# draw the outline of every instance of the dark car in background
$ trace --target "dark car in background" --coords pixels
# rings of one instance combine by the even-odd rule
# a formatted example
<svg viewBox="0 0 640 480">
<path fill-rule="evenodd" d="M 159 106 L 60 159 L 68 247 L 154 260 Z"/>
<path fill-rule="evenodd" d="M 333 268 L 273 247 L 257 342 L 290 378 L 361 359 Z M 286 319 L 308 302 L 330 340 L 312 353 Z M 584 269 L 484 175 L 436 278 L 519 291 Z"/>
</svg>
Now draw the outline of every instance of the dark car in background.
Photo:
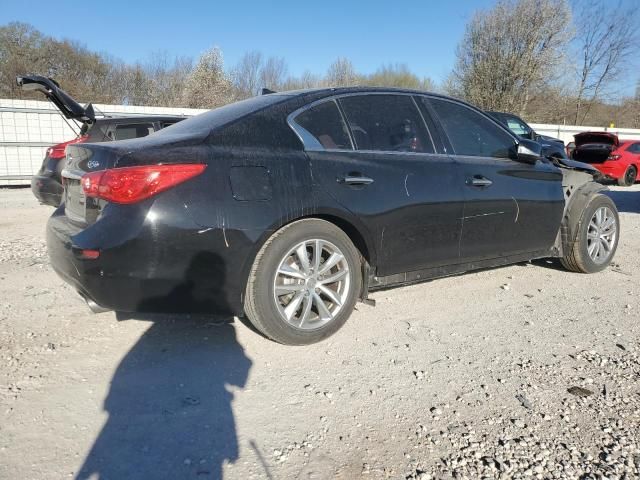
<svg viewBox="0 0 640 480">
<path fill-rule="evenodd" d="M 519 116 L 509 113 L 489 111 L 487 113 L 520 137 L 535 141 L 541 144 L 543 155 L 550 158 L 563 159 L 567 158 L 565 148 L 564 142 L 560 139 L 539 134 L 523 120 Z"/>
<path fill-rule="evenodd" d="M 83 107 L 71 97 L 52 79 L 33 75 L 17 77 L 17 82 L 22 89 L 40 91 L 57 106 L 64 118 L 78 122 L 81 126 L 77 137 L 71 140 L 51 146 L 47 150 L 40 169 L 32 178 L 31 183 L 32 192 L 41 203 L 57 207 L 61 202 L 63 191 L 61 173 L 63 168 L 66 149 L 68 145 L 87 142 L 94 143 L 143 137 L 186 118 L 185 116 L 129 116 L 97 117 L 91 104 Z"/>
<path fill-rule="evenodd" d="M 358 300 L 370 303 L 369 291 L 543 257 L 557 257 L 568 270 L 589 273 L 606 269 L 613 257 L 618 243 L 618 213 L 612 200 L 599 192 L 607 188 L 594 182 L 592 167 L 561 168 L 540 155 L 540 144 L 517 136 L 483 112 L 458 100 L 414 90 L 355 87 L 273 93 L 237 102 L 188 119 L 145 138 L 104 143 L 68 145 L 64 176 L 65 200 L 48 221 L 47 241 L 52 267 L 94 307 L 129 312 L 191 312 L 245 315 L 265 336 L 285 344 L 307 344 L 327 338 L 344 324 Z"/>
</svg>

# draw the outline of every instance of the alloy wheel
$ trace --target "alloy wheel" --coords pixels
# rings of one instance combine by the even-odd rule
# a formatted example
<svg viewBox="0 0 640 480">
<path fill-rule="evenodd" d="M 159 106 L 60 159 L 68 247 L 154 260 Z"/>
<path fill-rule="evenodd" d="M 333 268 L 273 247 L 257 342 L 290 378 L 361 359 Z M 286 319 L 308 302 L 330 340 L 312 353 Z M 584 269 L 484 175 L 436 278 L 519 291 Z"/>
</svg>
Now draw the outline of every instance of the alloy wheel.
<svg viewBox="0 0 640 480">
<path fill-rule="evenodd" d="M 332 243 L 322 239 L 310 239 L 302 242 L 290 249 L 280 262 L 273 281 L 274 300 L 282 319 L 294 327 L 305 330 L 317 329 L 332 321 L 340 311 L 347 300 L 350 291 L 351 281 L 347 260 L 338 247 Z"/>
<path fill-rule="evenodd" d="M 597 264 L 601 264 L 607 261 L 611 256 L 615 244 L 617 232 L 617 225 L 616 218 L 611 210 L 608 207 L 604 206 L 597 209 L 594 213 L 589 223 L 587 233 L 587 251 L 591 259 Z"/>
</svg>

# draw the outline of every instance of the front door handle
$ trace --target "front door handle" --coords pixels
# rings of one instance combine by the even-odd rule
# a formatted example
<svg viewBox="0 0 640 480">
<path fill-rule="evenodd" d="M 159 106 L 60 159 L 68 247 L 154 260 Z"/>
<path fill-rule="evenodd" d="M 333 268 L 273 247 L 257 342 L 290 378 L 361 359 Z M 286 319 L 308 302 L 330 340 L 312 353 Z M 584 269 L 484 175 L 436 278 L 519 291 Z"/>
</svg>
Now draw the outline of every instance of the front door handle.
<svg viewBox="0 0 640 480">
<path fill-rule="evenodd" d="M 469 186 L 482 187 L 486 187 L 491 186 L 493 182 L 485 177 L 484 177 L 480 175 L 476 175 L 472 177 L 467 179 L 466 184 Z"/>
<path fill-rule="evenodd" d="M 354 176 L 348 175 L 338 179 L 338 182 L 350 185 L 368 185 L 374 182 L 373 178 L 362 176 Z"/>
</svg>

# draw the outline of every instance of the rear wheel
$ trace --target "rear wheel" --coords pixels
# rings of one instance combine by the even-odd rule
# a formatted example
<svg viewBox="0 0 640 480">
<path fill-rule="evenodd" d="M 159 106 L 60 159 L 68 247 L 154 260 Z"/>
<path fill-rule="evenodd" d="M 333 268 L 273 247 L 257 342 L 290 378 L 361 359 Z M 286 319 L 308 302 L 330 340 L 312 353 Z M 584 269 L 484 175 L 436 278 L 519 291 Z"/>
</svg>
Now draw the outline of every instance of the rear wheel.
<svg viewBox="0 0 640 480">
<path fill-rule="evenodd" d="M 601 194 L 596 194 L 582 212 L 575 238 L 572 246 L 561 260 L 562 265 L 569 270 L 584 273 L 594 273 L 605 269 L 610 263 L 616 251 L 619 237 L 619 219 L 616 207 L 610 198 Z"/>
<path fill-rule="evenodd" d="M 637 177 L 637 170 L 635 166 L 630 165 L 625 172 L 623 176 L 618 179 L 618 185 L 623 186 L 631 186 L 635 184 Z"/>
<path fill-rule="evenodd" d="M 304 219 L 285 226 L 270 237 L 257 255 L 247 285 L 245 300 L 245 311 L 250 321 L 266 336 L 280 343 L 292 345 L 311 344 L 322 340 L 333 334 L 346 322 L 354 307 L 362 285 L 361 264 L 359 252 L 344 232 L 330 222 L 318 219 Z"/>
</svg>

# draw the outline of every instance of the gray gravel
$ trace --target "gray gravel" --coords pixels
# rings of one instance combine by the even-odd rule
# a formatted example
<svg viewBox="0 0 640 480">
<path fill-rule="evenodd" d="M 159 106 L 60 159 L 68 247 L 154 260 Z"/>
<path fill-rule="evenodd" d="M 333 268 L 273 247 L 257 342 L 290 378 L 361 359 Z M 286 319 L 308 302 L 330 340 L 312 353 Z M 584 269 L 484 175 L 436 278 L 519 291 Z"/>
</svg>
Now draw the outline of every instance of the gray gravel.
<svg viewBox="0 0 640 480">
<path fill-rule="evenodd" d="M 58 479 L 100 473 L 103 478 L 207 478 L 256 479 L 260 478 L 353 479 L 506 478 L 625 479 L 640 478 L 640 209 L 639 185 L 629 189 L 615 188 L 611 195 L 621 207 L 622 236 L 615 264 L 599 275 L 581 275 L 564 272 L 556 262 L 539 261 L 464 275 L 374 294 L 376 308 L 361 305 L 337 336 L 310 347 L 284 347 L 265 340 L 236 319 L 100 314 L 90 314 L 78 296 L 50 270 L 43 241 L 45 221 L 52 210 L 37 204 L 28 190 L 0 189 L 0 479 Z"/>
</svg>

